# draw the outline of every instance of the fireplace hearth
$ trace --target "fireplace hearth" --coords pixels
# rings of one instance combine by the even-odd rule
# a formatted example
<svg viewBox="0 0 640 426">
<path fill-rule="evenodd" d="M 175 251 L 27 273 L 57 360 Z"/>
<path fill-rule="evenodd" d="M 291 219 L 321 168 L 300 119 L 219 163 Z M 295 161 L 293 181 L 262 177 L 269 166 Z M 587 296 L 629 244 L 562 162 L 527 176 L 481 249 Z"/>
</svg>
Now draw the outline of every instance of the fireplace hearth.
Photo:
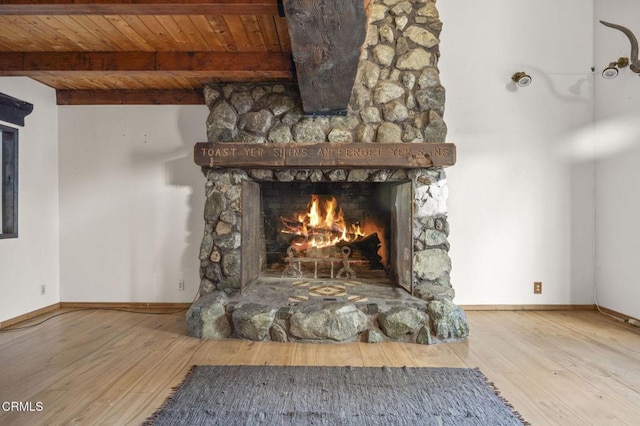
<svg viewBox="0 0 640 426">
<path fill-rule="evenodd" d="M 211 113 L 207 121 L 208 142 L 194 145 L 194 158 L 206 177 L 203 239 L 200 251 L 200 297 L 187 313 L 189 334 L 201 338 L 235 337 L 256 340 L 332 342 L 390 340 L 430 344 L 467 338 L 468 326 L 463 310 L 452 302 L 455 294 L 451 284 L 446 200 L 448 194 L 445 167 L 455 164 L 455 145 L 445 142 L 444 93 L 437 70 L 438 38 L 441 25 L 433 2 L 413 0 L 395 6 L 386 1 L 374 2 L 368 33 L 346 116 L 305 116 L 297 86 L 290 84 L 223 84 L 206 86 L 205 98 Z"/>
</svg>

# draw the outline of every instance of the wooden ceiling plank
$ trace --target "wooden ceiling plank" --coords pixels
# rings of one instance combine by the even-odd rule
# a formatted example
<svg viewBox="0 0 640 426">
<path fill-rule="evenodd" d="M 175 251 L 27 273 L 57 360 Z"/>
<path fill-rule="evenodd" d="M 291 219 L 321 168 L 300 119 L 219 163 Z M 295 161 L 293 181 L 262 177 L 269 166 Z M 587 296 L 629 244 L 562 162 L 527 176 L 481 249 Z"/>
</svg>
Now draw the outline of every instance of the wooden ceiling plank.
<svg viewBox="0 0 640 426">
<path fill-rule="evenodd" d="M 256 17 L 264 40 L 265 46 L 266 51 L 271 52 L 281 52 L 282 50 L 277 30 L 275 24 L 273 16 L 260 15 Z"/>
<path fill-rule="evenodd" d="M 288 25 L 286 18 L 274 17 L 274 20 L 280 44 L 282 51 L 286 52 L 290 52 L 292 51 L 290 35 Z"/>
<path fill-rule="evenodd" d="M 152 50 L 166 50 L 166 44 L 159 38 L 155 32 L 151 30 L 139 16 L 131 15 L 123 15 L 119 17 L 134 31 L 139 34 L 142 39 L 152 47 L 151 51 Z"/>
<path fill-rule="evenodd" d="M 180 50 L 179 46 L 173 38 L 169 35 L 167 31 L 159 20 L 158 21 L 159 16 L 139 16 L 139 18 L 150 31 L 154 33 L 157 38 L 162 42 L 162 46 L 156 50 L 161 51 L 178 51 Z"/>
<path fill-rule="evenodd" d="M 0 4 L 0 15 L 7 15 L 195 15 L 199 14 L 210 15 L 278 15 L 278 0 L 184 0 L 180 1 L 172 0 L 85 0 L 81 1 L 71 0 L 3 0 Z"/>
<path fill-rule="evenodd" d="M 141 49 L 134 43 L 114 26 L 111 21 L 102 16 L 86 16 L 85 19 L 89 22 L 108 39 L 113 47 L 113 50 L 126 51 L 136 51 Z"/>
<path fill-rule="evenodd" d="M 195 50 L 200 51 L 207 50 L 206 43 L 200 41 L 200 40 L 190 37 L 189 29 L 182 26 L 184 19 L 178 19 L 181 17 L 175 16 L 157 16 L 158 21 L 162 24 L 169 35 L 174 39 L 176 44 L 181 51 L 188 50 Z M 186 17 L 189 23 L 188 17 Z"/>
<path fill-rule="evenodd" d="M 28 20 L 31 31 L 31 39 L 37 43 L 37 49 L 32 49 L 41 51 L 54 50 L 78 50 L 77 44 L 67 38 L 59 31 L 60 25 L 57 20 L 50 16 L 37 16 L 22 16 L 23 19 Z M 20 47 L 24 44 L 20 42 Z M 19 50 L 29 50 L 25 48 Z"/>
<path fill-rule="evenodd" d="M 202 90 L 195 90 L 188 89 L 184 90 L 62 90 L 56 92 L 57 102 L 58 105 L 144 105 L 155 104 L 159 105 L 163 104 L 178 105 L 204 105 L 204 98 Z"/>
<path fill-rule="evenodd" d="M 51 17 L 59 22 L 61 30 L 66 37 L 77 45 L 77 50 L 98 51 L 104 51 L 112 49 L 107 43 L 93 32 L 87 30 L 81 23 L 82 19 L 77 20 L 78 17 L 70 16 L 56 16 Z"/>
<path fill-rule="evenodd" d="M 205 41 L 208 47 L 208 51 L 219 51 L 217 52 L 225 51 L 224 47 L 220 41 L 215 31 L 212 27 L 210 23 L 205 16 L 199 15 L 191 15 L 190 18 L 195 26 L 198 30 Z"/>
<path fill-rule="evenodd" d="M 253 43 L 247 33 L 244 25 L 240 16 L 232 15 L 223 16 L 225 22 L 230 31 L 232 37 L 239 52 L 247 52 L 254 51 Z"/>
<path fill-rule="evenodd" d="M 217 35 L 221 43 L 224 47 L 226 51 L 230 52 L 234 52 L 238 51 L 234 38 L 233 38 L 224 18 L 221 16 L 216 16 L 212 15 L 207 17 L 207 19 L 210 23 L 213 29 Z"/>
<path fill-rule="evenodd" d="M 179 26 L 186 34 L 192 45 L 197 47 L 197 49 L 193 48 L 187 50 L 210 51 L 210 48 L 199 29 L 195 25 L 190 16 L 186 15 L 179 15 L 174 17 L 175 21 Z"/>
<path fill-rule="evenodd" d="M 258 20 L 257 16 L 240 16 L 240 19 L 243 25 L 246 34 L 252 46 L 255 51 L 267 51 L 266 43 L 262 31 L 262 29 Z"/>
<path fill-rule="evenodd" d="M 83 28 L 83 34 L 91 34 L 104 43 L 104 47 L 99 50 L 107 51 L 108 50 L 120 50 L 125 51 L 134 49 L 132 45 L 124 38 L 120 35 L 119 37 L 111 32 L 105 30 L 102 26 L 103 21 L 100 16 L 72 16 L 71 19 L 76 22 L 79 28 Z"/>
<path fill-rule="evenodd" d="M 8 50 L 13 51 L 17 50 L 14 46 L 20 45 L 18 49 L 22 50 L 22 46 L 28 50 L 37 50 L 44 47 L 39 41 L 39 39 L 34 39 L 33 35 L 33 28 L 19 16 L 7 16 L 5 17 L 0 17 L 0 32 L 3 33 L 3 37 L 8 43 Z"/>
<path fill-rule="evenodd" d="M 140 35 L 122 16 L 111 15 L 107 15 L 103 17 L 109 21 L 112 26 L 121 34 L 128 39 L 133 46 L 135 46 L 134 50 L 147 51 L 152 51 L 156 50 L 149 41 Z"/>
</svg>

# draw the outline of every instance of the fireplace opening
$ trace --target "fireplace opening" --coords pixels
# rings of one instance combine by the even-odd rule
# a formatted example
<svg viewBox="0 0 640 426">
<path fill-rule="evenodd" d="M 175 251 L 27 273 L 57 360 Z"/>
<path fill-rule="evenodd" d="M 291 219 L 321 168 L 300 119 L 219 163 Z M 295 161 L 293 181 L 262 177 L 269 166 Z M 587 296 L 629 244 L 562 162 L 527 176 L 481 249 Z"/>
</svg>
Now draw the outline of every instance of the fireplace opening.
<svg viewBox="0 0 640 426">
<path fill-rule="evenodd" d="M 243 244 L 243 287 L 259 277 L 274 277 L 331 280 L 372 280 L 389 282 L 400 285 L 411 292 L 412 260 L 412 186 L 410 181 L 376 182 L 263 182 L 247 181 L 243 190 L 243 228 L 247 233 L 243 240 L 250 244 Z"/>
<path fill-rule="evenodd" d="M 266 254 L 266 272 L 289 277 L 300 277 L 304 276 L 336 278 L 355 278 L 369 271 L 382 271 L 388 263 L 387 247 L 389 238 L 390 206 L 390 189 L 388 185 L 369 183 L 277 183 L 270 182 L 261 184 L 261 194 L 263 210 Z"/>
</svg>

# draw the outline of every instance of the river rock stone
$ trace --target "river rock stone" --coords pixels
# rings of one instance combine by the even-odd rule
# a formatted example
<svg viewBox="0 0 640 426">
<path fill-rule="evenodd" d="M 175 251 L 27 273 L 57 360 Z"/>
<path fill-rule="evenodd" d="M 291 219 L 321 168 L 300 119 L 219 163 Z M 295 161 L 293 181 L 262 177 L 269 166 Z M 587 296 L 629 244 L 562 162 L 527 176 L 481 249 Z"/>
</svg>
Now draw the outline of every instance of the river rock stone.
<svg viewBox="0 0 640 426">
<path fill-rule="evenodd" d="M 244 114 L 248 112 L 252 109 L 254 101 L 249 92 L 242 91 L 240 92 L 236 92 L 232 94 L 230 101 L 233 106 L 238 114 Z"/>
<path fill-rule="evenodd" d="M 406 106 L 401 101 L 395 100 L 386 104 L 383 108 L 383 112 L 385 120 L 393 122 L 399 122 L 403 121 L 407 119 L 409 114 Z"/>
<path fill-rule="evenodd" d="M 233 251 L 222 254 L 221 261 L 221 265 L 222 271 L 225 276 L 239 276 L 240 274 L 241 261 L 240 252 L 237 250 Z"/>
<path fill-rule="evenodd" d="M 432 55 L 428 52 L 422 49 L 413 49 L 399 57 L 397 61 L 396 67 L 401 70 L 420 70 L 428 66 L 432 65 Z"/>
<path fill-rule="evenodd" d="M 451 301 L 446 300 L 436 300 L 429 302 L 427 310 L 433 322 L 432 326 L 435 331 L 436 337 L 443 340 L 467 338 L 469 334 L 469 328 L 465 313 L 462 309 Z"/>
<path fill-rule="evenodd" d="M 235 330 L 238 335 L 244 338 L 256 341 L 261 341 L 266 339 L 269 335 L 269 331 L 273 324 L 277 309 L 272 307 L 254 303 L 248 303 L 239 306 L 233 311 L 232 318 Z"/>
<path fill-rule="evenodd" d="M 233 141 L 238 133 L 238 128 L 236 127 L 237 115 L 233 107 L 224 101 L 218 103 L 212 110 L 207 120 L 208 138 L 208 142 L 216 142 Z"/>
<path fill-rule="evenodd" d="M 429 249 L 414 253 L 414 275 L 420 280 L 430 280 L 432 281 L 449 274 L 451 270 L 451 261 L 447 251 L 440 249 Z"/>
<path fill-rule="evenodd" d="M 293 138 L 290 127 L 283 124 L 276 126 L 269 132 L 267 139 L 271 142 L 282 143 L 289 143 L 293 141 Z"/>
<path fill-rule="evenodd" d="M 271 327 L 270 332 L 270 337 L 272 341 L 279 342 L 287 342 L 288 340 L 288 336 L 284 327 L 278 324 L 275 324 Z"/>
<path fill-rule="evenodd" d="M 438 38 L 434 34 L 427 30 L 421 27 L 414 25 L 412 25 L 403 33 L 405 37 L 417 44 L 424 47 L 429 48 L 436 46 L 439 42 Z"/>
<path fill-rule="evenodd" d="M 384 143 L 397 143 L 401 142 L 402 134 L 402 129 L 398 125 L 391 123 L 386 122 L 382 123 L 378 129 L 377 138 L 376 137 L 377 142 Z"/>
<path fill-rule="evenodd" d="M 191 305 L 186 315 L 187 327 L 187 331 L 188 335 L 204 339 L 212 339 L 225 338 L 230 336 L 232 332 L 231 326 L 226 316 L 225 306 L 228 302 L 228 298 L 223 292 L 215 291 L 201 297 Z"/>
<path fill-rule="evenodd" d="M 390 338 L 399 338 L 405 335 L 414 333 L 418 328 L 426 323 L 428 319 L 427 315 L 416 308 L 412 306 L 399 305 L 401 306 L 395 306 L 383 313 L 379 315 L 378 322 L 383 332 Z"/>
<path fill-rule="evenodd" d="M 384 335 L 378 330 L 374 328 L 367 330 L 366 338 L 366 342 L 369 343 L 379 343 L 384 341 Z"/>
<path fill-rule="evenodd" d="M 452 300 L 455 296 L 455 292 L 453 288 L 439 285 L 419 284 L 414 287 L 414 295 L 424 300 L 429 302 L 435 300 Z"/>
<path fill-rule="evenodd" d="M 212 192 L 207 198 L 205 202 L 204 215 L 204 220 L 208 222 L 214 222 L 218 220 L 220 215 L 226 208 L 226 203 L 224 195 L 220 192 Z"/>
<path fill-rule="evenodd" d="M 373 99 L 374 103 L 379 104 L 385 104 L 391 101 L 402 97 L 405 93 L 405 89 L 399 84 L 395 82 L 389 81 L 384 81 L 377 85 L 374 90 Z"/>
<path fill-rule="evenodd" d="M 294 308 L 290 320 L 290 333 L 294 336 L 304 339 L 329 339 L 337 341 L 342 341 L 354 338 L 360 333 L 365 330 L 369 318 L 353 304 L 345 302 L 327 302 L 325 303 L 319 303 L 307 304 Z"/>
<path fill-rule="evenodd" d="M 306 120 L 308 121 L 303 121 L 293 126 L 293 133 L 296 141 L 301 142 L 325 142 L 325 134 L 321 126 L 314 121 L 310 120 Z"/>
<path fill-rule="evenodd" d="M 265 134 L 271 127 L 273 118 L 273 114 L 268 110 L 265 109 L 257 112 L 250 112 L 245 115 L 245 129 L 251 132 L 259 134 Z"/>
<path fill-rule="evenodd" d="M 361 67 L 360 71 L 362 84 L 371 90 L 376 85 L 379 79 L 380 75 L 380 70 L 377 65 L 370 61 L 365 61 L 359 66 Z"/>
<path fill-rule="evenodd" d="M 351 132 L 347 130 L 335 128 L 330 131 L 328 138 L 329 142 L 336 143 L 351 143 L 353 140 L 353 136 Z"/>
</svg>

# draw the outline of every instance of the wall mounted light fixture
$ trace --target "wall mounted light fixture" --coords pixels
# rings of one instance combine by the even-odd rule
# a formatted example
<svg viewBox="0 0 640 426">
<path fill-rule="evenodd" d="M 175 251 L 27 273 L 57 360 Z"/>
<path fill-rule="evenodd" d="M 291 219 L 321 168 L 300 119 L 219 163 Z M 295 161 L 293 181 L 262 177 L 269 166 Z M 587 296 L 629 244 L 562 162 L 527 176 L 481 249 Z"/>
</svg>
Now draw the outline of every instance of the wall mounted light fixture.
<svg viewBox="0 0 640 426">
<path fill-rule="evenodd" d="M 526 73 L 521 71 L 522 72 L 516 72 L 511 78 L 518 86 L 523 87 L 529 86 L 532 82 L 532 77 L 527 74 Z"/>
<path fill-rule="evenodd" d="M 631 44 L 631 50 L 629 58 L 619 58 L 617 62 L 612 62 L 602 73 L 603 77 L 609 79 L 615 78 L 618 74 L 618 70 L 628 65 L 631 71 L 640 75 L 640 61 L 638 57 L 639 51 L 638 41 L 632 31 L 625 27 L 620 25 L 610 23 L 603 21 L 599 22 L 606 26 L 620 31 L 627 36 Z"/>
<path fill-rule="evenodd" d="M 629 60 L 625 57 L 621 57 L 615 62 L 611 62 L 602 72 L 603 78 L 608 79 L 612 79 L 618 76 L 619 72 L 619 69 L 629 66 Z"/>
</svg>

